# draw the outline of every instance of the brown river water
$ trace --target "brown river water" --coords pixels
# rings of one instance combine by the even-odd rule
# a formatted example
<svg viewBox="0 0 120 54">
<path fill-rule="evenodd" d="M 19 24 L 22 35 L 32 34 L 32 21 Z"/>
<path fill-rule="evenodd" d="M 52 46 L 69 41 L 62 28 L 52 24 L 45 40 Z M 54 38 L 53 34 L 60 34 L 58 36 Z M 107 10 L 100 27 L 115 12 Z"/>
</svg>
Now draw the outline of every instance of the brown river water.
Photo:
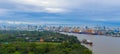
<svg viewBox="0 0 120 54">
<path fill-rule="evenodd" d="M 89 40 L 93 42 L 93 47 L 89 47 L 89 46 L 87 47 L 93 51 L 93 54 L 120 54 L 120 44 L 119 40 L 120 42 L 120 37 L 112 37 L 108 36 L 110 37 L 106 36 L 94 35 L 77 34 L 75 33 L 63 33 L 62 31 L 62 34 L 74 35 L 75 36 L 81 41 L 81 40 L 85 39 Z"/>
</svg>

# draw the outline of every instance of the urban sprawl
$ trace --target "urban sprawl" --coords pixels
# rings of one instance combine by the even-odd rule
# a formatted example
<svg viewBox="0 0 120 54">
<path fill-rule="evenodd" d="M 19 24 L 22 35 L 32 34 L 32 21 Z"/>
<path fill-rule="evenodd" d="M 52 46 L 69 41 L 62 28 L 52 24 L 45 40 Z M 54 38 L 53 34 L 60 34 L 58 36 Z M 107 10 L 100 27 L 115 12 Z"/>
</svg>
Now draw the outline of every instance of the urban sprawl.
<svg viewBox="0 0 120 54">
<path fill-rule="evenodd" d="M 0 25 L 0 30 L 15 30 L 26 31 L 24 30 L 29 31 L 48 31 L 61 32 L 75 33 L 82 34 L 96 35 L 103 35 L 116 37 L 120 37 L 120 28 L 118 27 L 119 28 L 115 27 L 117 28 L 112 27 L 100 26 L 95 26 L 91 27 L 87 26 L 64 26 L 58 25 L 60 26 L 55 26 L 51 25 L 53 26 L 49 25 L 50 26 L 46 25 Z"/>
</svg>

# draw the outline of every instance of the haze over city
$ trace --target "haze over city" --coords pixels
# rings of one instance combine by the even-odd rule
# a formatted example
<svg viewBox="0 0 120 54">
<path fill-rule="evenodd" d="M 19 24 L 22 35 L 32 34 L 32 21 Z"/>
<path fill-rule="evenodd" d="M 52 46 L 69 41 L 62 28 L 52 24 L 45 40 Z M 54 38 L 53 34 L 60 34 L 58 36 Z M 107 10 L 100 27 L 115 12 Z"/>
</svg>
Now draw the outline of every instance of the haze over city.
<svg viewBox="0 0 120 54">
<path fill-rule="evenodd" d="M 5 23 L 12 24 L 73 24 L 90 25 L 100 25 L 98 24 L 102 25 L 115 26 L 119 26 L 120 24 L 120 1 L 118 0 L 83 0 L 85 1 L 81 0 L 71 0 L 73 1 L 67 0 L 0 0 L 0 22 L 1 24 Z"/>
<path fill-rule="evenodd" d="M 0 0 L 0 54 L 120 54 L 120 42 L 119 44 L 120 38 L 120 0 Z"/>
</svg>

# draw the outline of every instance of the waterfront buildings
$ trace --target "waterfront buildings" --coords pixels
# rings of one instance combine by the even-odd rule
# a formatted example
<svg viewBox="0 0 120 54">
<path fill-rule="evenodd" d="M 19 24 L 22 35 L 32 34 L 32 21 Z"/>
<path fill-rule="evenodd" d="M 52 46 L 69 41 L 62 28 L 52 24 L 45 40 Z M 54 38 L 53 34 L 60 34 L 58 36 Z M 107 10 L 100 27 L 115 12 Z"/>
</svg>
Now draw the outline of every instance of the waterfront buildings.
<svg viewBox="0 0 120 54">
<path fill-rule="evenodd" d="M 85 34 L 97 35 L 101 35 L 114 36 L 118 36 L 119 38 L 120 34 L 120 28 L 118 27 L 112 27 L 98 26 L 88 27 L 90 26 L 63 26 L 59 25 L 61 26 L 57 26 L 51 25 L 53 26 L 49 25 L 0 25 L 0 30 L 17 30 L 24 31 L 22 30 L 31 31 L 48 31 L 61 32 L 69 32 L 70 34 L 70 32 L 74 33 Z"/>
</svg>

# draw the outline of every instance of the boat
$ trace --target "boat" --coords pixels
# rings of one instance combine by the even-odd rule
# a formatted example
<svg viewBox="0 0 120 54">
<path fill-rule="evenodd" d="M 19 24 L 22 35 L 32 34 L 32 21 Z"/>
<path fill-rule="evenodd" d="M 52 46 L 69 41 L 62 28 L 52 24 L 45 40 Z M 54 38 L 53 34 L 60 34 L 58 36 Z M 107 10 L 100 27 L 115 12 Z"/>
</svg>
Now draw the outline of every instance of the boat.
<svg viewBox="0 0 120 54">
<path fill-rule="evenodd" d="M 89 41 L 91 40 L 83 39 L 81 42 L 81 43 L 90 45 L 91 47 L 93 44 L 93 42 Z"/>
</svg>

